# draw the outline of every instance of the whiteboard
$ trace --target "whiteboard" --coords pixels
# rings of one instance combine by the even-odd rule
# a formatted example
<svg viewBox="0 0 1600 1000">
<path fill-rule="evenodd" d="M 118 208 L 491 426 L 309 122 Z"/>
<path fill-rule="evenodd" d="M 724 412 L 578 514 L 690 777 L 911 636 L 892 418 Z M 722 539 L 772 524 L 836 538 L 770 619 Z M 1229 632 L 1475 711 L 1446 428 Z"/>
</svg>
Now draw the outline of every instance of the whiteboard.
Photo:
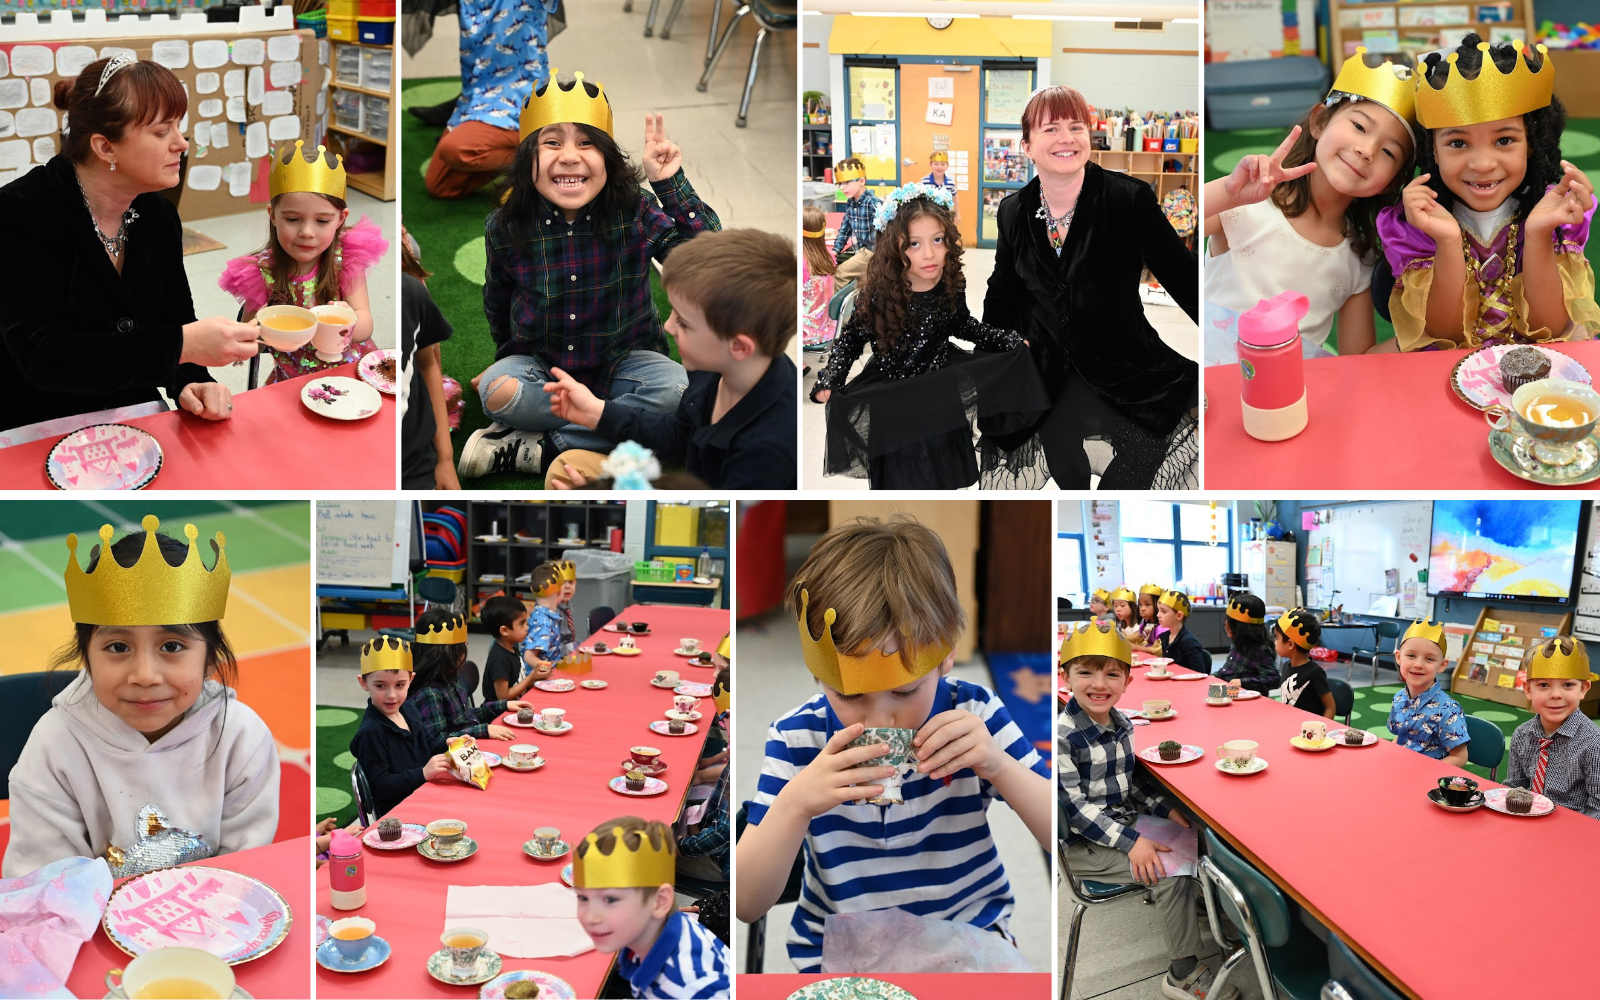
<svg viewBox="0 0 1600 1000">
<path fill-rule="evenodd" d="M 1587 542 L 1581 554 L 1579 584 L 1572 629 L 1574 635 L 1587 639 L 1600 640 L 1600 501 L 1590 511 Z"/>
<path fill-rule="evenodd" d="M 409 501 L 390 499 L 364 500 L 316 500 L 317 565 L 316 575 L 318 583 L 385 588 L 403 584 L 408 579 Z"/>
<path fill-rule="evenodd" d="M 1306 605 L 1321 608 L 1343 605 L 1345 612 L 1407 618 L 1431 616 L 1431 603 L 1425 583 L 1418 580 L 1417 572 L 1427 568 L 1432 511 L 1432 501 L 1407 501 L 1401 502 L 1358 504 L 1327 508 L 1302 507 L 1303 514 L 1318 513 L 1325 522 L 1313 525 L 1306 531 Z M 1373 599 L 1387 596 L 1389 569 L 1396 572 L 1395 610 L 1373 609 Z M 1322 557 L 1320 565 L 1313 565 L 1319 551 Z"/>
</svg>

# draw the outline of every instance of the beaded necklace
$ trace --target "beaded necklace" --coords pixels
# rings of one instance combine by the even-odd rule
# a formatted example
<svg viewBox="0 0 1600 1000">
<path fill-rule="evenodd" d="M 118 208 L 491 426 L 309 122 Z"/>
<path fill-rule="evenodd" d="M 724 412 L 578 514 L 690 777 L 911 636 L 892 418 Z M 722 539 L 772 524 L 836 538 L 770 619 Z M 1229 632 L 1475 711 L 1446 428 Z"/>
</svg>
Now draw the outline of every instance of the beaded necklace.
<svg viewBox="0 0 1600 1000">
<path fill-rule="evenodd" d="M 1517 242 L 1519 226 L 1515 220 L 1508 224 L 1506 258 L 1498 276 L 1486 286 L 1483 274 L 1483 265 L 1472 252 L 1470 240 L 1463 228 L 1462 247 L 1466 263 L 1480 290 L 1477 323 L 1479 335 L 1491 334 L 1510 324 L 1513 309 L 1512 284 L 1514 279 L 1517 261 Z M 1485 315 L 1492 310 L 1503 312 L 1505 318 L 1498 323 L 1488 324 Z"/>
</svg>

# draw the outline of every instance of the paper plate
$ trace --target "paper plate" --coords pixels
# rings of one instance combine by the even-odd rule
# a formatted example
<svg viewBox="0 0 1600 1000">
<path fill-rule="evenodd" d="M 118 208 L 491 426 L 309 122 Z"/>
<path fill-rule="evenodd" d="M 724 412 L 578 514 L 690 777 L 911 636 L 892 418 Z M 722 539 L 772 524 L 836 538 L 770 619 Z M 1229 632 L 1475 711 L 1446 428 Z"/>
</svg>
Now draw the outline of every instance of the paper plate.
<svg viewBox="0 0 1600 1000">
<path fill-rule="evenodd" d="M 488 751 L 480 750 L 480 754 L 488 765 L 491 768 L 499 766 L 503 760 L 502 756 L 496 753 Z"/>
<path fill-rule="evenodd" d="M 1289 740 L 1292 746 L 1308 752 L 1323 752 L 1334 748 L 1336 744 L 1331 738 L 1325 736 L 1321 742 L 1314 743 L 1296 735 Z"/>
<path fill-rule="evenodd" d="M 840 977 L 810 983 L 788 996 L 785 1000 L 917 1000 L 914 996 L 901 987 L 885 981 L 862 977 Z"/>
<path fill-rule="evenodd" d="M 133 957 L 157 947 L 177 946 L 196 948 L 235 966 L 273 951 L 285 938 L 293 921 L 289 906 L 278 892 L 258 880 L 234 871 L 201 866 L 185 866 L 152 872 L 133 877 L 114 889 L 101 922 L 109 940 Z"/>
<path fill-rule="evenodd" d="M 1514 816 L 1521 818 L 1546 816 L 1554 811 L 1555 805 L 1552 800 L 1541 794 L 1535 794 L 1534 803 L 1529 813 L 1512 813 L 1505 807 L 1505 797 L 1510 789 L 1504 788 L 1486 790 L 1484 794 L 1485 804 L 1491 810 L 1507 815 Z"/>
<path fill-rule="evenodd" d="M 675 694 L 699 697 L 708 697 L 712 695 L 711 685 L 702 683 L 681 683 L 672 689 Z"/>
<path fill-rule="evenodd" d="M 358 365 L 358 372 L 362 380 L 383 393 L 393 395 L 396 391 L 396 376 L 398 369 L 398 359 L 397 352 L 381 349 L 373 351 L 362 357 Z M 390 374 L 386 376 L 379 368 L 386 360 L 391 362 L 389 368 Z"/>
<path fill-rule="evenodd" d="M 574 1000 L 577 996 L 572 986 L 565 981 L 551 974 L 536 970 L 517 970 L 500 975 L 485 984 L 479 991 L 480 1000 L 503 1000 L 506 996 L 506 987 L 513 982 L 524 981 L 533 981 L 539 985 L 539 1000 Z"/>
<path fill-rule="evenodd" d="M 324 915 L 316 914 L 315 927 L 316 929 L 314 945 L 319 945 L 328 938 L 331 925 L 331 920 Z"/>
<path fill-rule="evenodd" d="M 55 488 L 63 490 L 135 490 L 144 488 L 158 475 L 163 462 L 163 452 L 157 439 L 142 429 L 125 424 L 105 423 L 85 427 L 62 438 L 51 448 L 46 461 L 46 477 Z"/>
<path fill-rule="evenodd" d="M 364 845 L 381 850 L 396 850 L 415 846 L 428 836 L 425 827 L 421 824 L 403 823 L 401 836 L 397 840 L 385 841 L 380 838 L 376 824 L 366 831 L 361 838 Z"/>
<path fill-rule="evenodd" d="M 671 733 L 668 728 L 669 724 L 666 720 L 657 720 L 649 724 L 650 730 L 660 735 L 677 736 L 685 736 L 692 735 L 698 731 L 698 727 L 694 723 L 686 722 L 682 733 Z"/>
<path fill-rule="evenodd" d="M 1157 747 L 1148 747 L 1138 752 L 1140 758 L 1150 763 L 1164 765 L 1173 765 L 1191 762 L 1205 756 L 1204 748 L 1194 745 L 1184 744 L 1178 760 L 1166 760 L 1160 757 Z"/>
<path fill-rule="evenodd" d="M 627 657 L 641 655 L 643 651 L 637 647 L 623 647 L 619 646 L 612 648 L 612 652 L 617 655 L 621 655 Z"/>
<path fill-rule="evenodd" d="M 573 867 L 572 863 L 568 863 L 562 869 L 560 875 L 562 881 L 570 887 L 574 885 Z"/>
<path fill-rule="evenodd" d="M 301 390 L 300 397 L 302 403 L 313 412 L 334 419 L 349 421 L 365 419 L 378 413 L 381 408 L 381 396 L 376 389 L 362 381 L 342 376 L 328 376 L 310 378 Z"/>
<path fill-rule="evenodd" d="M 524 723 L 517 721 L 517 712 L 508 712 L 500 721 L 517 728 L 536 728 L 537 720 L 540 718 L 536 713 L 535 718 L 535 722 Z"/>
<path fill-rule="evenodd" d="M 1591 376 L 1582 364 L 1575 359 L 1551 348 L 1538 345 L 1501 345 L 1484 347 L 1467 355 L 1456 364 L 1450 376 L 1451 387 L 1461 400 L 1482 411 L 1491 405 L 1509 405 L 1513 393 L 1506 390 L 1501 380 L 1499 369 L 1500 358 L 1509 351 L 1522 346 L 1529 346 L 1547 356 L 1552 364 L 1548 378 L 1558 378 L 1587 384 L 1591 384 Z"/>
<path fill-rule="evenodd" d="M 1263 696 L 1261 692 L 1249 690 L 1241 690 L 1234 700 L 1243 701 L 1252 700 Z"/>
<path fill-rule="evenodd" d="M 645 789 L 638 791 L 627 789 L 625 776 L 620 775 L 610 780 L 607 784 L 610 789 L 621 794 L 631 796 L 650 796 L 664 793 L 669 787 L 664 780 L 647 776 L 645 780 Z"/>
<path fill-rule="evenodd" d="M 552 692 L 567 692 L 575 689 L 577 685 L 575 681 L 567 678 L 548 678 L 533 682 L 533 686 L 541 691 Z"/>
<path fill-rule="evenodd" d="M 1349 744 L 1343 741 L 1342 734 L 1347 730 L 1330 730 L 1328 737 L 1335 740 L 1337 746 L 1344 746 L 1355 748 L 1375 745 L 1381 740 L 1376 734 L 1370 731 L 1364 731 L 1365 735 L 1364 741 L 1359 744 Z"/>
</svg>

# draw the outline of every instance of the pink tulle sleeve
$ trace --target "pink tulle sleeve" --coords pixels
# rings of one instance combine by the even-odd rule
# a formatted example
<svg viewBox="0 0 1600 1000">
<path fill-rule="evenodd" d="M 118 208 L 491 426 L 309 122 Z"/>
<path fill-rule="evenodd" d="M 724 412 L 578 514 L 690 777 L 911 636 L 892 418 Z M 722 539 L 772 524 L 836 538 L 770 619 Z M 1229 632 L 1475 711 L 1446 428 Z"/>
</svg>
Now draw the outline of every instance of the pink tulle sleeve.
<svg viewBox="0 0 1600 1000">
<path fill-rule="evenodd" d="M 268 289 L 262 273 L 258 256 L 253 254 L 232 259 L 226 264 L 218 283 L 222 289 L 232 295 L 249 310 L 255 311 L 265 306 L 269 298 Z"/>
<path fill-rule="evenodd" d="M 365 215 L 357 223 L 342 235 L 341 290 L 346 294 L 387 251 L 389 243 L 383 236 L 379 227 Z"/>
</svg>

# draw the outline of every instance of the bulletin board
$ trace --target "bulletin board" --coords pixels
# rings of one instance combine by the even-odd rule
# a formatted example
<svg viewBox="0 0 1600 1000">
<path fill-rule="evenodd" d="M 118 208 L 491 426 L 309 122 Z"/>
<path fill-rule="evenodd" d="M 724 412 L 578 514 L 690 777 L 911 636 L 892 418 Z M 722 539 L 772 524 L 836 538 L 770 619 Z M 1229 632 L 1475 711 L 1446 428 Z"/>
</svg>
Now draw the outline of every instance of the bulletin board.
<svg viewBox="0 0 1600 1000">
<path fill-rule="evenodd" d="M 90 62 L 121 53 L 163 64 L 177 76 L 189 94 L 189 112 L 180 125 L 190 144 L 179 196 L 179 213 L 185 222 L 246 211 L 269 202 L 270 149 L 301 138 L 312 149 L 322 140 L 326 108 L 327 46 L 308 29 L 165 37 L 92 38 L 92 45 L 81 41 L 47 41 L 0 44 L 0 185 L 45 162 L 60 149 L 60 128 L 66 113 L 56 110 L 50 98 L 56 79 L 74 79 Z"/>
<path fill-rule="evenodd" d="M 1409 501 L 1335 507 L 1302 509 L 1306 581 L 1306 604 L 1311 607 L 1343 606 L 1346 612 L 1408 618 L 1431 616 L 1432 603 L 1422 574 L 1427 572 L 1432 501 Z M 1392 599 L 1394 610 L 1374 609 L 1374 599 Z"/>
<path fill-rule="evenodd" d="M 979 69 L 970 67 L 964 72 L 950 72 L 951 67 L 937 64 L 903 62 L 900 67 L 900 82 L 905 99 L 901 119 L 900 149 L 903 181 L 918 181 L 931 172 L 927 158 L 936 147 L 949 153 L 950 167 L 947 176 L 957 184 L 956 199 L 959 229 L 965 246 L 976 246 L 978 210 L 977 187 L 979 120 Z M 927 109 L 929 104 L 950 105 L 950 123 L 928 122 Z"/>
</svg>

